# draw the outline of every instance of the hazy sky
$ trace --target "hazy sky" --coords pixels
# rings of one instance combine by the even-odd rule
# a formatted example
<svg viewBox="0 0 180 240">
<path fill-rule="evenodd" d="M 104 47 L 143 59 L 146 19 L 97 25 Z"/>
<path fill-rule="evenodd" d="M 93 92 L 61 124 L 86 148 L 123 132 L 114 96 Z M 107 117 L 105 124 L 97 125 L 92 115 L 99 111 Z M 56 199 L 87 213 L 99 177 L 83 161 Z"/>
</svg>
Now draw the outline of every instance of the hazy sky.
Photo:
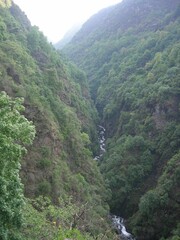
<svg viewBox="0 0 180 240">
<path fill-rule="evenodd" d="M 106 7 L 117 3 L 123 0 L 13 0 L 26 14 L 30 20 L 32 24 L 38 26 L 41 31 L 43 31 L 50 41 L 55 42 L 59 41 L 70 28 L 78 23 L 83 22 L 87 19 L 92 15 L 101 9 Z"/>
</svg>

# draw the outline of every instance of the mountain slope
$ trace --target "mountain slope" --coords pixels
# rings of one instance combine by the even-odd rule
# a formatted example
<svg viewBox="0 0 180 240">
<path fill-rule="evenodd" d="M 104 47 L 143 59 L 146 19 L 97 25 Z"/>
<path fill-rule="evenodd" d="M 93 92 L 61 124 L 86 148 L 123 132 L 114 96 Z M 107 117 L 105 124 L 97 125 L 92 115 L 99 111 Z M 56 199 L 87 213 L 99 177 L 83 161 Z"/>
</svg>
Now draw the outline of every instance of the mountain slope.
<svg viewBox="0 0 180 240">
<path fill-rule="evenodd" d="M 178 235 L 179 224 L 179 166 L 177 162 L 179 152 L 180 116 L 179 108 L 180 100 L 180 37 L 180 12 L 179 1 L 127 0 L 115 6 L 101 11 L 86 22 L 68 46 L 64 48 L 64 52 L 82 68 L 87 74 L 90 86 L 91 93 L 101 117 L 101 121 L 106 128 L 106 153 L 100 164 L 101 169 L 112 190 L 112 198 L 109 202 L 112 212 L 128 218 L 129 227 L 138 239 L 170 239 L 173 235 Z M 169 181 L 165 181 L 165 176 L 169 176 Z"/>
<path fill-rule="evenodd" d="M 110 61 L 113 53 L 117 53 L 120 49 L 133 43 L 135 37 L 147 31 L 153 32 L 163 28 L 164 24 L 168 24 L 172 19 L 168 15 L 176 9 L 178 14 L 178 0 L 170 1 L 171 0 L 161 1 L 137 1 L 127 0 L 115 6 L 103 10 L 89 19 L 71 41 L 67 48 L 65 46 L 64 52 L 72 59 L 76 59 L 77 64 L 88 73 L 88 78 L 93 88 L 92 94 L 94 94 L 98 88 L 98 86 L 93 87 L 93 76 L 94 70 L 97 71 L 104 64 Z M 126 41 L 126 37 L 131 34 L 131 38 Z M 162 23 L 162 18 L 164 18 L 164 23 Z M 167 18 L 165 21 L 165 14 Z"/>
<path fill-rule="evenodd" d="M 12 97 L 23 97 L 24 101 L 26 118 L 32 121 L 36 128 L 36 136 L 32 146 L 28 148 L 28 153 L 22 162 L 21 176 L 25 191 L 25 196 L 33 200 L 28 200 L 32 205 L 28 203 L 28 207 L 25 213 L 29 216 L 22 232 L 24 239 L 53 239 L 53 230 L 57 234 L 61 227 L 61 231 L 71 231 L 71 229 L 79 230 L 86 234 L 87 232 L 93 237 L 97 236 L 104 233 L 107 239 L 112 236 L 109 230 L 109 225 L 107 220 L 108 210 L 107 199 L 110 193 L 106 189 L 104 182 L 96 163 L 93 159 L 92 151 L 94 146 L 90 141 L 96 139 L 96 126 L 97 114 L 93 106 L 89 95 L 89 91 L 85 74 L 76 67 L 61 56 L 47 41 L 43 34 L 39 31 L 37 27 L 32 27 L 29 21 L 25 15 L 13 2 L 11 6 L 4 5 L 4 0 L 0 10 L 0 90 L 5 92 Z M 33 214 L 28 215 L 29 208 Z M 61 217 L 61 222 L 59 227 L 59 220 Z M 44 196 L 37 199 L 40 196 Z"/>
</svg>

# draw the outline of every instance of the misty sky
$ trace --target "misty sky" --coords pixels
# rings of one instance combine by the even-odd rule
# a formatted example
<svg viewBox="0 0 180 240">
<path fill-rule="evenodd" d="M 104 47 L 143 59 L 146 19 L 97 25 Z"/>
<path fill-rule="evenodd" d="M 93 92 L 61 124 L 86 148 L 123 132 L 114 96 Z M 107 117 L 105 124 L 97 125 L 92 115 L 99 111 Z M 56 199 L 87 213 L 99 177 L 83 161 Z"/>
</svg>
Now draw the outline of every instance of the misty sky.
<svg viewBox="0 0 180 240">
<path fill-rule="evenodd" d="M 117 3 L 123 0 L 13 0 L 26 14 L 30 20 L 32 24 L 38 26 L 40 30 L 44 32 L 44 34 L 48 37 L 49 41 L 55 42 L 59 41 L 70 28 L 78 23 L 83 22 L 89 18 L 92 15 L 101 9 L 106 7 Z"/>
</svg>

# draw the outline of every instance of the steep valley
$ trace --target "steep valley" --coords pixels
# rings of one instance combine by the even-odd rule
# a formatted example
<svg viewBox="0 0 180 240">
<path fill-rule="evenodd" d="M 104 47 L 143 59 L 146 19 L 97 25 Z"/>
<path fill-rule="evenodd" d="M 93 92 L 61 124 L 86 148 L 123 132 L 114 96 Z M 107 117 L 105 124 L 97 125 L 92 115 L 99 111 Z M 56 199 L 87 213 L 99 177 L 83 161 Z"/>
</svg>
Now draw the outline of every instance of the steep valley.
<svg viewBox="0 0 180 240">
<path fill-rule="evenodd" d="M 86 240 L 116 240 L 121 238 L 112 227 L 110 213 L 123 217 L 126 221 L 127 231 L 132 233 L 138 240 L 180 240 L 180 193 L 179 189 L 180 177 L 180 55 L 180 9 L 179 0 L 125 0 L 118 4 L 103 10 L 90 18 L 68 44 L 60 51 L 56 50 L 37 27 L 31 25 L 27 17 L 13 1 L 0 0 L 0 160 L 0 240 L 63 240 L 67 239 Z M 103 144 L 99 152 L 98 134 L 98 125 L 103 129 Z M 12 139 L 12 149 L 8 146 Z M 17 115 L 22 113 L 22 119 Z M 101 154 L 100 158 L 93 159 Z"/>
<path fill-rule="evenodd" d="M 117 5 L 103 10 L 90 18 L 67 46 L 63 50 L 78 66 L 86 72 L 90 87 L 91 94 L 101 118 L 101 122 L 106 129 L 106 152 L 100 162 L 100 168 L 112 192 L 112 197 L 109 202 L 111 212 L 126 218 L 131 232 L 139 239 L 179 239 L 179 172 L 179 159 L 180 115 L 179 111 L 180 97 L 180 21 L 179 1 L 126 0 Z"/>
</svg>

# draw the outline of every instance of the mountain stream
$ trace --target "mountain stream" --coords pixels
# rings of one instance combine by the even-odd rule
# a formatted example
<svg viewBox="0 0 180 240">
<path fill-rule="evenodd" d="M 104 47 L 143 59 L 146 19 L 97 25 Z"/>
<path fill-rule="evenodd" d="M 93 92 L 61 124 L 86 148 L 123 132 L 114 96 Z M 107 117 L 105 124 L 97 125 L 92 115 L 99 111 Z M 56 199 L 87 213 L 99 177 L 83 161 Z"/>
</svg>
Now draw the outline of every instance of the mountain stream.
<svg viewBox="0 0 180 240">
<path fill-rule="evenodd" d="M 113 228 L 114 227 L 120 236 L 122 240 L 135 240 L 135 239 L 130 233 L 126 231 L 126 228 L 124 224 L 124 219 L 118 216 L 114 215 L 112 217 Z M 98 155 L 93 159 L 97 161 L 101 160 L 102 157 L 106 150 L 105 147 L 105 133 L 106 129 L 102 126 L 100 125 L 98 125 L 99 131 L 99 155 Z"/>
</svg>

